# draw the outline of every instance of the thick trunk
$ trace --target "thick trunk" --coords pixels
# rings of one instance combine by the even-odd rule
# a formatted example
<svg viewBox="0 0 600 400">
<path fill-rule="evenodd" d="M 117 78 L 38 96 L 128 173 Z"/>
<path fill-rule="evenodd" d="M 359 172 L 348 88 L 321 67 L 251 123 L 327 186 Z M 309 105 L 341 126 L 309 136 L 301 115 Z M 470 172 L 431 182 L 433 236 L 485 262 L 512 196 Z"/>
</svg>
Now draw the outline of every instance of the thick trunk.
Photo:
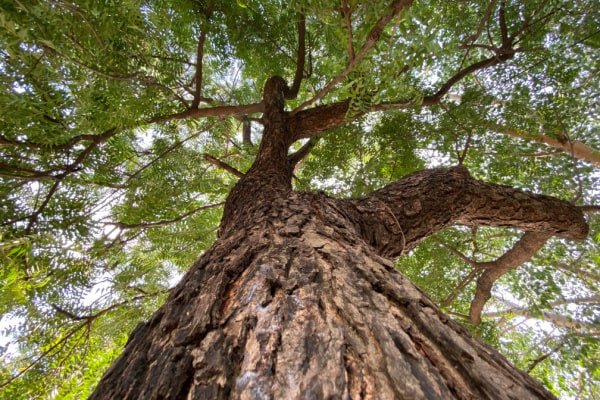
<svg viewBox="0 0 600 400">
<path fill-rule="evenodd" d="M 255 163 L 232 190 L 226 204 L 218 242 L 198 260 L 151 320 L 136 327 L 123 353 L 105 374 L 91 399 L 406 399 L 514 399 L 553 398 L 543 387 L 447 317 L 426 296 L 395 269 L 391 260 L 413 248 L 424 238 L 453 223 L 472 225 L 508 226 L 571 238 L 583 238 L 588 230 L 580 211 L 568 203 L 474 180 L 463 167 L 418 172 L 360 199 L 338 200 L 319 195 L 293 192 L 290 183 L 294 158 L 286 154 L 291 143 L 299 137 L 309 137 L 338 123 L 340 112 L 334 107 L 306 110 L 292 116 L 284 112 L 284 96 L 289 90 L 282 78 L 274 77 L 267 82 L 262 103 L 264 128 L 263 137 Z"/>
<path fill-rule="evenodd" d="M 552 397 L 536 382 L 510 365 L 502 356 L 470 335 L 466 330 L 446 317 L 428 298 L 397 271 L 389 260 L 380 256 L 357 232 L 355 218 L 335 200 L 310 194 L 289 193 L 263 205 L 262 215 L 230 236 L 221 238 L 213 248 L 197 262 L 152 319 L 135 330 L 124 352 L 103 378 L 91 399 L 207 399 L 234 398 L 249 399 L 320 398 L 475 399 L 523 399 Z"/>
</svg>

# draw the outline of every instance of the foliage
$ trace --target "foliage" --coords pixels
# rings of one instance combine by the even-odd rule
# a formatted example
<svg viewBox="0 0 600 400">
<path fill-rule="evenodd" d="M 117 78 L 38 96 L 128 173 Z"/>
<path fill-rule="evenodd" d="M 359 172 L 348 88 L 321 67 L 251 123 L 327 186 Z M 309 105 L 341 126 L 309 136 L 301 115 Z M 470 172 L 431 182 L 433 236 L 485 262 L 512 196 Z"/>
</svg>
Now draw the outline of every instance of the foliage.
<svg viewBox="0 0 600 400">
<path fill-rule="evenodd" d="M 260 139 L 259 113 L 212 112 L 199 119 L 186 111 L 259 103 L 264 80 L 278 74 L 291 82 L 296 68 L 300 15 L 306 16 L 306 60 L 300 94 L 287 105 L 292 109 L 308 101 L 319 105 L 348 100 L 347 124 L 321 136 L 295 173 L 295 188 L 338 196 L 360 196 L 421 168 L 464 163 L 475 177 L 568 199 L 579 205 L 598 204 L 600 154 L 582 159 L 575 151 L 576 144 L 600 149 L 598 97 L 599 91 L 600 4 L 593 1 L 417 1 L 394 16 L 364 56 L 358 56 L 380 18 L 388 12 L 391 1 L 327 0 L 261 1 L 165 0 L 0 0 L 0 332 L 3 343 L 0 398 L 85 398 L 138 322 L 148 318 L 188 266 L 214 242 L 224 200 L 237 178 L 212 159 L 244 172 L 250 167 Z M 564 398 L 598 397 L 600 314 L 600 220 L 596 209 L 588 214 L 592 234 L 583 244 L 552 240 L 537 256 L 498 282 L 483 325 L 471 328 Z M 398 267 L 451 315 L 464 322 L 475 287 L 469 260 L 493 260 L 509 249 L 520 234 L 503 230 L 454 227 L 441 232 L 398 261 Z M 463 75 L 444 94 L 439 92 L 458 72 L 485 59 L 499 59 L 507 35 L 513 35 L 517 52 L 509 59 Z M 253 140 L 243 140 L 242 129 L 250 122 Z M 549 149 L 547 139 L 555 139 L 565 147 Z"/>
</svg>

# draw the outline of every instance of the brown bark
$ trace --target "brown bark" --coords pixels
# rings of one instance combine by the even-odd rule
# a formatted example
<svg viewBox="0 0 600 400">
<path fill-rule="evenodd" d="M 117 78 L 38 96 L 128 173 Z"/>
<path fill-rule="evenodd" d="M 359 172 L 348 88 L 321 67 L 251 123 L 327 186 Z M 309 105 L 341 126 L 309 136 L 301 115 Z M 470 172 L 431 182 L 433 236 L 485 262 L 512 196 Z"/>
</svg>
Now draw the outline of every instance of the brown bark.
<svg viewBox="0 0 600 400">
<path fill-rule="evenodd" d="M 505 359 L 441 313 L 435 305 L 397 271 L 389 260 L 381 257 L 359 235 L 354 224 L 335 200 L 311 194 L 292 193 L 265 204 L 253 223 L 222 239 L 197 262 L 151 321 L 136 328 L 124 352 L 107 373 L 91 399 L 183 399 L 256 398 L 451 399 L 524 399 L 553 397 L 527 375 L 511 367 Z"/>
<path fill-rule="evenodd" d="M 213 248 L 197 262 L 152 319 L 135 330 L 123 354 L 105 376 L 91 399 L 147 399 L 292 398 L 504 399 L 551 398 L 550 394 L 525 374 L 510 366 L 504 358 L 469 334 L 466 330 L 447 318 L 427 297 L 404 278 L 382 254 L 405 251 L 427 235 L 461 217 L 470 190 L 462 190 L 471 179 L 460 169 L 418 172 L 364 199 L 340 201 L 317 195 L 281 190 L 273 197 L 273 192 L 257 191 L 252 199 L 245 197 L 245 213 L 234 216 L 236 229 L 229 228 Z M 404 247 L 384 246 L 374 247 L 371 242 L 390 232 L 397 235 L 404 223 Z M 377 221 L 386 229 L 373 231 Z M 509 193 L 508 188 L 500 187 L 500 193 Z M 479 189 L 479 181 L 470 182 Z"/>
<path fill-rule="evenodd" d="M 418 172 L 360 199 L 338 200 L 315 194 L 293 192 L 291 184 L 293 158 L 286 153 L 302 128 L 309 131 L 325 130 L 329 123 L 318 119 L 318 109 L 302 111 L 290 118 L 284 111 L 284 94 L 289 90 L 283 78 L 273 77 L 264 85 L 264 135 L 254 164 L 230 192 L 225 208 L 218 241 L 194 265 L 151 320 L 136 327 L 124 351 L 101 380 L 91 399 L 385 399 L 520 399 L 553 398 L 539 383 L 510 365 L 503 356 L 471 336 L 464 328 L 449 319 L 419 290 L 396 270 L 391 259 L 415 247 L 421 240 L 450 224 L 509 226 L 581 239 L 588 230 L 580 210 L 562 201 L 473 180 L 463 167 Z M 310 116 L 301 122 L 300 115 Z"/>
</svg>

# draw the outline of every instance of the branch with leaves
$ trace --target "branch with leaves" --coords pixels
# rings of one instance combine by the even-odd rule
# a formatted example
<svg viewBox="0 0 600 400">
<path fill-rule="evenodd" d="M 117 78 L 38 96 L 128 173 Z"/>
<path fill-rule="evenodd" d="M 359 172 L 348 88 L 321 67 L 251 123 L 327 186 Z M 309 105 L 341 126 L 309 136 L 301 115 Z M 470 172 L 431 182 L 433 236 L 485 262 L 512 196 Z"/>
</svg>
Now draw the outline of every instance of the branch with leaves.
<svg viewBox="0 0 600 400">
<path fill-rule="evenodd" d="M 390 6 L 388 13 L 382 16 L 375 25 L 368 35 L 366 40 L 357 54 L 348 64 L 345 69 L 341 72 L 313 97 L 303 103 L 291 112 L 291 115 L 295 115 L 307 107 L 315 103 L 322 98 L 334 88 L 339 83 L 345 79 L 355 68 L 360 62 L 375 45 L 378 41 L 383 31 L 389 22 L 404 9 L 408 7 L 412 4 L 412 0 L 394 0 Z"/>
</svg>

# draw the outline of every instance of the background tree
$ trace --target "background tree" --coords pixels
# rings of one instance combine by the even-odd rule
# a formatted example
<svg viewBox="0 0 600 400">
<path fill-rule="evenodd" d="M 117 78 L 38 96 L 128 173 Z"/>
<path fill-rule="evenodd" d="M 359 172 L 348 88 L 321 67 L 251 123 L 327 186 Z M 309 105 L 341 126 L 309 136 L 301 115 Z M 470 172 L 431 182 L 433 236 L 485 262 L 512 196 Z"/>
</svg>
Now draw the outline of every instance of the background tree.
<svg viewBox="0 0 600 400">
<path fill-rule="evenodd" d="M 0 15 L 2 88 L 0 142 L 2 290 L 0 300 L 4 346 L 1 391 L 5 398 L 54 397 L 87 397 L 110 362 L 118 355 L 132 329 L 156 310 L 185 270 L 214 243 L 226 195 L 255 159 L 262 138 L 263 86 L 269 77 L 282 75 L 291 86 L 286 110 L 308 118 L 297 121 L 298 132 L 312 124 L 311 115 L 330 123 L 292 143 L 294 189 L 342 198 L 363 196 L 422 168 L 463 164 L 476 179 L 523 188 L 568 200 L 586 212 L 591 234 L 580 243 L 489 227 L 447 227 L 399 258 L 396 266 L 447 312 L 497 348 L 556 394 L 575 397 L 598 396 L 599 273 L 598 191 L 598 78 L 599 12 L 597 2 L 525 1 L 404 2 L 383 1 L 229 2 L 207 1 L 3 1 Z"/>
</svg>

